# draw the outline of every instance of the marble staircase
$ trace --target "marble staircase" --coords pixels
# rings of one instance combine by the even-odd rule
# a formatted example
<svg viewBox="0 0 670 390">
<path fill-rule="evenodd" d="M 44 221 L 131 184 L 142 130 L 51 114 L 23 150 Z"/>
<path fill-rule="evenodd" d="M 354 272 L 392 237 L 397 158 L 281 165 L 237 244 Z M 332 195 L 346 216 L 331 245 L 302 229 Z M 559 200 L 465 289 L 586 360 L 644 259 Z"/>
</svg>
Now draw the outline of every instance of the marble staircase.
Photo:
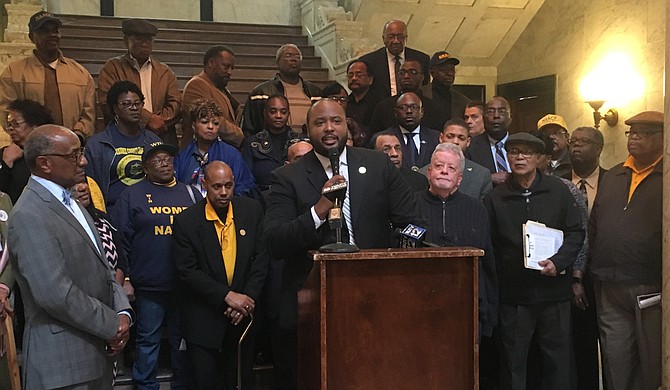
<svg viewBox="0 0 670 390">
<path fill-rule="evenodd" d="M 180 89 L 193 75 L 202 71 L 202 59 L 205 51 L 212 46 L 221 44 L 229 46 L 236 54 L 236 66 L 228 87 L 236 99 L 243 105 L 246 100 L 247 94 L 256 85 L 274 76 L 276 72 L 275 53 L 279 46 L 285 43 L 293 43 L 299 46 L 304 56 L 301 75 L 306 79 L 322 86 L 329 82 L 328 70 L 321 67 L 321 59 L 315 55 L 315 50 L 313 46 L 308 45 L 308 38 L 302 34 L 301 27 L 291 26 L 160 20 L 151 20 L 159 29 L 154 44 L 154 57 L 170 66 L 177 76 Z M 63 23 L 61 30 L 61 48 L 65 56 L 75 59 L 88 69 L 96 82 L 100 70 L 108 58 L 120 55 L 126 51 L 120 26 L 123 18 L 71 15 L 59 15 Z"/>
</svg>

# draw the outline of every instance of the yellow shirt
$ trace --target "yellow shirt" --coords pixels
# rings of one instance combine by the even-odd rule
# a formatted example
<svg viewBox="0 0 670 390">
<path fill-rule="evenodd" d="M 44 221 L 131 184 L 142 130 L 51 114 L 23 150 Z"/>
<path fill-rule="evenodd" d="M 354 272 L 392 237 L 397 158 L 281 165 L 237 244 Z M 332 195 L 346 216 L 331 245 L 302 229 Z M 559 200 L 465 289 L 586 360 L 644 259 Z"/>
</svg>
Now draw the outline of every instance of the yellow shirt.
<svg viewBox="0 0 670 390">
<path fill-rule="evenodd" d="M 635 167 L 635 158 L 630 154 L 622 166 L 627 167 L 632 170 L 631 184 L 629 190 L 628 201 L 629 203 L 634 192 L 637 187 L 654 169 L 657 164 L 663 159 L 662 154 L 657 160 L 647 167 L 639 170 Z"/>
<path fill-rule="evenodd" d="M 232 203 L 229 203 L 226 219 L 225 223 L 221 221 L 210 201 L 208 198 L 205 208 L 205 216 L 208 221 L 213 221 L 221 248 L 221 252 L 224 262 L 228 285 L 231 287 L 235 268 L 236 258 L 236 232 L 233 215 L 233 210 Z"/>
</svg>

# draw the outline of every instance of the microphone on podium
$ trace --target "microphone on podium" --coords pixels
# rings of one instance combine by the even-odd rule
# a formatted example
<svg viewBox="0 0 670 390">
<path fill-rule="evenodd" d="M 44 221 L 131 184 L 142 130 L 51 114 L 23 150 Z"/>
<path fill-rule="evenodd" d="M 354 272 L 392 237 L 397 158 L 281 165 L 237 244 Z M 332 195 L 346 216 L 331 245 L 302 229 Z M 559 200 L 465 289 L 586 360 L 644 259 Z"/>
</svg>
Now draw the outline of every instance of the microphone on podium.
<svg viewBox="0 0 670 390">
<path fill-rule="evenodd" d="M 322 194 L 329 199 L 334 199 L 334 204 L 328 215 L 328 222 L 330 229 L 335 230 L 336 234 L 336 242 L 324 245 L 319 248 L 320 251 L 330 253 L 347 253 L 360 251 L 357 246 L 342 242 L 341 231 L 343 224 L 343 218 L 341 204 L 343 196 L 339 196 L 335 193 L 347 188 L 347 183 L 343 182 L 323 189 Z M 332 176 L 339 175 L 339 161 L 340 151 L 336 148 L 332 148 L 328 150 L 328 156 L 333 174 Z"/>
<path fill-rule="evenodd" d="M 399 238 L 400 248 L 434 247 L 440 247 L 439 245 L 429 242 L 425 241 L 424 237 L 426 233 L 426 229 L 412 224 L 408 224 L 405 228 L 401 229 L 396 229 L 396 232 Z"/>
</svg>

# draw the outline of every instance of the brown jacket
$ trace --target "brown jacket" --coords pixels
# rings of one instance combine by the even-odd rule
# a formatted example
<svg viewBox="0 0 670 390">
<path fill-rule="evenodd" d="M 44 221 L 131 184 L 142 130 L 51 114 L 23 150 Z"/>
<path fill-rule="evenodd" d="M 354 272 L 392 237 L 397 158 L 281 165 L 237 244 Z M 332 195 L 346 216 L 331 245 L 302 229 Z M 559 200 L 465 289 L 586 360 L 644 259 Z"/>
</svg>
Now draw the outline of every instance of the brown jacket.
<svg viewBox="0 0 670 390">
<path fill-rule="evenodd" d="M 182 143 L 182 147 L 190 143 L 193 131 L 190 119 L 190 112 L 193 102 L 200 99 L 212 100 L 219 106 L 224 114 L 219 132 L 219 134 L 222 140 L 238 148 L 239 148 L 244 138 L 243 132 L 237 124 L 239 121 L 239 110 L 234 110 L 228 94 L 216 87 L 203 70 L 201 73 L 192 77 L 185 86 L 182 97 L 183 134 Z"/>
<path fill-rule="evenodd" d="M 142 112 L 140 125 L 143 129 L 154 113 L 161 116 L 168 128 L 178 122 L 180 118 L 181 98 L 176 76 L 170 67 L 151 57 L 152 72 L 151 95 L 153 107 L 145 107 Z M 101 69 L 98 80 L 98 100 L 104 114 L 104 121 L 106 125 L 114 116 L 107 105 L 107 94 L 112 85 L 117 81 L 128 80 L 141 87 L 139 71 L 133 65 L 130 57 L 128 53 L 111 59 Z"/>
</svg>

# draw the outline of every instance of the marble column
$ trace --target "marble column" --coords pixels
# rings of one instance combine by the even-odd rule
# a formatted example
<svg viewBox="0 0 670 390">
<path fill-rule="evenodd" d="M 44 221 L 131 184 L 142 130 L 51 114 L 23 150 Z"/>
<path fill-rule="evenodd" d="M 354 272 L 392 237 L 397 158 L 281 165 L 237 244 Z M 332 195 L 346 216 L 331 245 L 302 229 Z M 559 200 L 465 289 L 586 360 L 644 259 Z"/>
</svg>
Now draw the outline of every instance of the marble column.
<svg viewBox="0 0 670 390">
<path fill-rule="evenodd" d="M 670 389 L 670 288 L 670 196 L 664 193 L 663 202 L 663 266 L 662 273 L 663 277 L 662 300 L 662 348 L 662 389 Z M 665 51 L 665 84 L 664 111 L 665 115 L 664 122 L 665 131 L 664 140 L 664 188 L 670 188 L 670 164 L 668 160 L 670 149 L 670 97 L 668 93 L 670 88 L 670 7 L 666 5 Z"/>
</svg>

